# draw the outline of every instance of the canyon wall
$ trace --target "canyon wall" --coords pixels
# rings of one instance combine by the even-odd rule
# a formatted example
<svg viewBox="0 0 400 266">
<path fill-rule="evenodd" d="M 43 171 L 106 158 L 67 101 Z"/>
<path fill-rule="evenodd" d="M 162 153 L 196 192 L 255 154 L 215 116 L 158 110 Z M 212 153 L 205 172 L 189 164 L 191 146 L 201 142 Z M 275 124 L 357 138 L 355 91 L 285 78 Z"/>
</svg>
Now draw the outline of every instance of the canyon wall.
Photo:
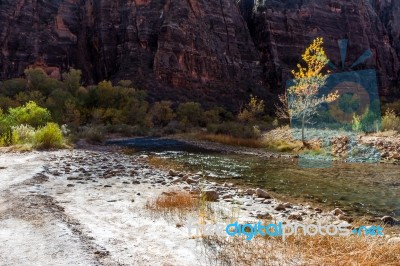
<svg viewBox="0 0 400 266">
<path fill-rule="evenodd" d="M 337 39 L 349 38 L 349 48 L 346 66 L 350 65 L 369 47 L 375 55 L 357 68 L 378 68 L 381 93 L 390 94 L 391 87 L 396 85 L 399 77 L 400 31 L 400 2 L 385 0 L 293 0 L 287 1 L 219 0 L 121 0 L 114 1 L 98 0 L 0 0 L 0 79 L 6 79 L 22 75 L 25 68 L 32 65 L 48 67 L 48 73 L 56 77 L 70 67 L 83 70 L 85 84 L 91 84 L 106 79 L 114 80 L 132 79 L 138 87 L 147 89 L 152 99 L 196 100 L 208 104 L 218 102 L 237 110 L 250 93 L 269 99 L 283 90 L 285 79 L 290 78 L 289 71 L 295 67 L 303 50 L 317 35 L 325 38 L 327 54 L 336 65 L 341 65 Z"/>
</svg>

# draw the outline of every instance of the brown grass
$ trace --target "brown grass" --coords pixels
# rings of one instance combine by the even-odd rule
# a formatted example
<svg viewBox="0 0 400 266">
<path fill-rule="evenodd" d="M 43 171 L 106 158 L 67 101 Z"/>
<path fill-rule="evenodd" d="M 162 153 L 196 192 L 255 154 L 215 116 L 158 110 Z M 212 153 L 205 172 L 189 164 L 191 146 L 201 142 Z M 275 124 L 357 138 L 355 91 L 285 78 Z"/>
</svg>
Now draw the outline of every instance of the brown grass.
<svg viewBox="0 0 400 266">
<path fill-rule="evenodd" d="M 209 141 L 233 146 L 238 146 L 252 148 L 265 148 L 273 151 L 282 152 L 294 152 L 300 150 L 303 146 L 302 141 L 292 141 L 280 139 L 275 139 L 267 136 L 262 138 L 251 139 L 237 138 L 229 135 L 215 134 L 200 134 L 196 136 L 197 139 Z"/>
<path fill-rule="evenodd" d="M 146 202 L 145 208 L 154 214 L 167 217 L 177 215 L 181 218 L 186 215 L 199 209 L 200 199 L 192 195 L 185 191 L 171 191 L 169 192 L 165 192 L 161 195 L 155 198 L 150 200 Z"/>
<path fill-rule="evenodd" d="M 299 236 L 288 238 L 285 242 L 279 238 L 266 238 L 258 237 L 249 242 L 240 237 L 228 238 L 210 237 L 204 238 L 205 250 L 208 259 L 216 265 L 358 265 L 363 266 L 386 265 L 399 265 L 400 257 L 400 244 L 389 245 L 384 238 L 378 238 L 358 236 L 342 237 L 320 236 L 311 237 Z"/>
<path fill-rule="evenodd" d="M 177 171 L 181 171 L 185 170 L 185 169 L 184 165 L 172 160 L 164 158 L 162 158 L 154 156 L 150 156 L 148 159 L 148 163 L 152 166 L 156 168 L 162 169 L 166 170 L 173 169 Z"/>
<path fill-rule="evenodd" d="M 239 146 L 253 148 L 264 148 L 265 146 L 262 140 L 260 139 L 253 139 L 237 138 L 229 135 L 215 134 L 208 134 L 204 135 L 202 134 L 197 136 L 198 139 L 203 140 L 220 143 L 222 144 L 234 146 Z"/>
<path fill-rule="evenodd" d="M 286 152 L 291 152 L 298 151 L 303 148 L 303 143 L 300 141 L 292 141 L 280 139 L 270 138 L 272 137 L 265 136 L 262 142 L 265 148 L 266 148 L 273 151 Z"/>
</svg>

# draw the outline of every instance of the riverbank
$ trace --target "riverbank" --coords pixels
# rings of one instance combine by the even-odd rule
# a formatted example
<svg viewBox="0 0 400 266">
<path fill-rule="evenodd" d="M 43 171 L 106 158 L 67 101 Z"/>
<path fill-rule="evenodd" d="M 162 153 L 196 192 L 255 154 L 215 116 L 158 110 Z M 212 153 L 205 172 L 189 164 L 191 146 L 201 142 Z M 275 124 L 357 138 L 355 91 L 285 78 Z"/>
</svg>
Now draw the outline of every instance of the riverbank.
<svg viewBox="0 0 400 266">
<path fill-rule="evenodd" d="M 293 130 L 287 127 L 282 127 L 264 133 L 258 141 L 257 148 L 246 147 L 246 145 L 240 145 L 240 141 L 230 140 L 234 145 L 225 144 L 217 138 L 212 136 L 208 138 L 201 134 L 183 134 L 170 137 L 199 147 L 220 152 L 254 155 L 264 158 L 297 158 L 304 155 L 316 160 L 327 160 L 355 162 L 372 162 L 381 163 L 400 164 L 400 134 L 394 131 L 368 134 L 352 134 L 342 131 L 320 130 L 309 129 L 307 132 L 308 136 L 307 143 L 308 147 L 304 147 L 299 140 L 301 132 L 298 130 Z M 322 140 L 331 139 L 331 146 L 326 148 L 322 148 Z"/>
<path fill-rule="evenodd" d="M 85 144 L 85 149 L 18 153 L 1 151 L 0 156 L 1 191 L 0 226 L 0 260 L 8 265 L 143 265 L 153 265 L 156 260 L 163 265 L 197 265 L 193 262 L 202 262 L 202 247 L 199 243 L 199 239 L 188 235 L 187 228 L 162 217 L 156 219 L 146 211 L 145 206 L 148 201 L 171 191 L 180 191 L 187 192 L 195 198 L 202 190 L 215 207 L 228 217 L 231 209 L 239 210 L 240 222 L 255 222 L 259 220 L 278 222 L 298 221 L 304 223 L 331 223 L 352 227 L 350 218 L 337 209 L 325 213 L 320 209 L 276 200 L 266 191 L 254 188 L 240 189 L 229 183 L 219 184 L 205 179 L 202 174 L 158 169 L 150 165 L 147 156 L 122 154 L 114 148 L 89 146 Z M 395 241 L 397 235 L 386 236 L 386 241 Z"/>
<path fill-rule="evenodd" d="M 197 253 L 196 242 L 188 238 L 185 230 L 180 229 L 162 219 L 154 220 L 151 216 L 144 213 L 144 205 L 148 199 L 162 193 L 161 187 L 154 187 L 149 184 L 161 176 L 162 172 L 149 168 L 141 157 L 129 156 L 114 152 L 106 151 L 72 150 L 63 150 L 52 152 L 0 153 L 1 178 L 0 241 L 0 260 L 3 265 L 153 265 L 155 261 L 168 265 L 187 265 L 200 259 Z M 146 179 L 137 183 L 137 179 Z"/>
<path fill-rule="evenodd" d="M 147 137 L 145 138 L 122 139 L 110 143 L 129 149 L 133 148 L 138 152 L 152 156 L 154 165 L 163 167 L 195 172 L 202 171 L 208 179 L 217 182 L 234 183 L 238 188 L 259 187 L 267 189 L 270 194 L 282 201 L 288 201 L 330 209 L 341 208 L 354 217 L 380 218 L 384 215 L 399 216 L 398 183 L 398 177 L 400 170 L 397 165 L 389 164 L 363 163 L 347 163 L 339 161 L 326 162 L 323 168 L 308 165 L 310 161 L 305 161 L 302 157 L 297 160 L 294 156 L 270 153 L 259 149 L 241 148 L 204 141 L 198 141 L 190 139 L 156 138 Z M 314 160 L 312 162 L 319 163 L 324 161 Z"/>
</svg>

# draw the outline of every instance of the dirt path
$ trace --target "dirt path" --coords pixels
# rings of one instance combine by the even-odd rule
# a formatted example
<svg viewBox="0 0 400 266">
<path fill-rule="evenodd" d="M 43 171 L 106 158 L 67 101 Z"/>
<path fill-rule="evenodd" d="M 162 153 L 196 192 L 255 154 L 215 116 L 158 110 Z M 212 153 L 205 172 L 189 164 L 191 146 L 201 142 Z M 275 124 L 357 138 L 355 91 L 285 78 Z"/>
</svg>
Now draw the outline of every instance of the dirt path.
<svg viewBox="0 0 400 266">
<path fill-rule="evenodd" d="M 143 206 L 148 198 L 162 190 L 145 184 L 132 184 L 135 175 L 146 175 L 156 179 L 160 173 L 154 173 L 139 163 L 121 155 L 83 151 L 58 151 L 60 152 L 27 153 L 23 154 L 9 153 L 0 153 L 0 265 L 180 265 L 193 265 L 200 264 L 200 255 L 195 240 L 190 239 L 184 229 L 161 219 L 156 219 L 144 214 Z"/>
</svg>

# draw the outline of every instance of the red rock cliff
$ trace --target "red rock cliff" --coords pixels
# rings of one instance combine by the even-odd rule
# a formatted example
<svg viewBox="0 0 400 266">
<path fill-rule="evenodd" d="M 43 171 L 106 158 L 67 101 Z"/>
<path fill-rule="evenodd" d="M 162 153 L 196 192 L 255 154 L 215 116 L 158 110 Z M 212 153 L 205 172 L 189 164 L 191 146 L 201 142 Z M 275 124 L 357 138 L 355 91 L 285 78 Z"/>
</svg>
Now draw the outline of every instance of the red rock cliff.
<svg viewBox="0 0 400 266">
<path fill-rule="evenodd" d="M 132 79 L 141 87 L 146 88 L 154 99 L 168 98 L 182 100 L 189 99 L 201 101 L 205 103 L 220 102 L 237 109 L 247 96 L 251 93 L 267 97 L 268 93 L 281 91 L 283 82 L 288 76 L 289 71 L 298 62 L 300 54 L 314 37 L 323 36 L 326 41 L 326 50 L 332 60 L 339 64 L 338 38 L 350 39 L 348 62 L 352 62 L 367 49 L 371 48 L 376 55 L 360 67 L 373 67 L 379 69 L 382 92 L 386 92 L 397 82 L 399 75 L 400 32 L 399 3 L 395 1 L 335 0 L 314 0 L 266 1 L 240 0 L 120 0 L 116 1 L 96 0 L 0 0 L 0 80 L 21 75 L 26 67 L 35 63 L 46 64 L 56 76 L 55 68 L 63 71 L 71 67 L 82 69 L 86 83 L 93 83 L 105 79 Z"/>
</svg>

